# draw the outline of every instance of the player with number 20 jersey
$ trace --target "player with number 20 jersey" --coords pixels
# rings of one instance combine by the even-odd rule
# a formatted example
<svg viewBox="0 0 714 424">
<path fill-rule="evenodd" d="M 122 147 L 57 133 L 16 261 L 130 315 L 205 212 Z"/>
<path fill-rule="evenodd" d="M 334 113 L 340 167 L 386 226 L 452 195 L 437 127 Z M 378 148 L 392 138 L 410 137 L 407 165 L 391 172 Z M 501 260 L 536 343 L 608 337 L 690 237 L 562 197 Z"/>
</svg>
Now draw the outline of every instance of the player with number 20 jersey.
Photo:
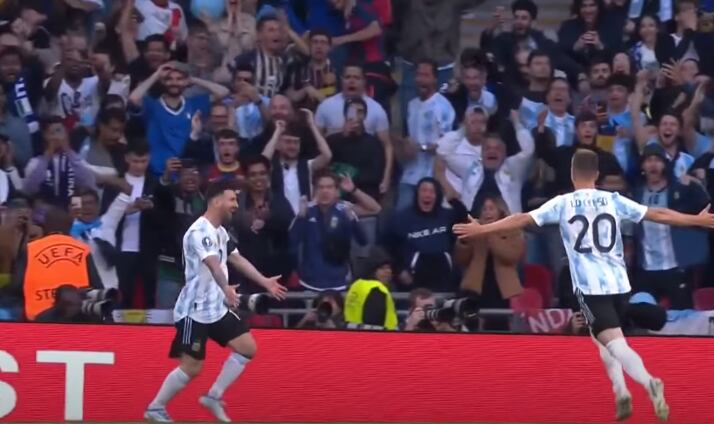
<svg viewBox="0 0 714 424">
<path fill-rule="evenodd" d="M 714 215 L 708 212 L 708 207 L 698 215 L 688 215 L 662 208 L 649 208 L 632 201 L 616 193 L 597 190 L 595 184 L 599 175 L 598 155 L 589 150 L 579 150 L 572 156 L 571 175 L 575 191 L 552 199 L 536 210 L 529 213 L 515 214 L 493 223 L 481 226 L 474 218 L 468 223 L 454 225 L 454 231 L 461 241 L 468 238 L 521 229 L 534 224 L 538 226 L 558 223 L 569 262 L 573 287 L 581 310 L 587 322 L 603 363 L 612 382 L 616 400 L 616 420 L 624 420 L 632 415 L 632 399 L 624 378 L 623 370 L 646 389 L 654 405 L 655 413 L 660 420 L 666 421 L 669 416 L 669 408 L 664 397 L 664 386 L 661 380 L 650 375 L 640 357 L 626 342 L 621 327 L 625 319 L 628 294 L 631 290 L 626 269 L 620 229 L 621 222 L 626 220 L 638 223 L 644 219 L 668 225 L 714 228 Z"/>
</svg>

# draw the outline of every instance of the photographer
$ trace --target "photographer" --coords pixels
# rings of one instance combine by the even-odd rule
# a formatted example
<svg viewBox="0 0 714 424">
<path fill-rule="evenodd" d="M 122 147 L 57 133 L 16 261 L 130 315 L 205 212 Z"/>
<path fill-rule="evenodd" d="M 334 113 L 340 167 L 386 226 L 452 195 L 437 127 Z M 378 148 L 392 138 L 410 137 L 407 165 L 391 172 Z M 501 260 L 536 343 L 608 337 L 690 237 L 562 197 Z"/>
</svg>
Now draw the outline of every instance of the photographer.
<svg viewBox="0 0 714 424">
<path fill-rule="evenodd" d="M 437 308 L 437 300 L 433 293 L 428 289 L 424 288 L 418 288 L 411 292 L 409 298 L 410 305 L 409 309 L 409 313 L 402 327 L 403 331 L 426 331 L 449 332 L 454 332 L 459 331 L 451 323 L 441 322 L 434 320 L 426 320 L 425 313 L 426 310 Z"/>
<path fill-rule="evenodd" d="M 345 309 L 345 320 L 348 324 L 374 326 L 381 327 L 388 330 L 397 330 L 397 317 L 395 305 L 389 287 L 392 276 L 392 261 L 388 254 L 380 248 L 373 248 L 365 268 L 364 277 L 354 282 L 350 287 L 346 296 Z"/>
<path fill-rule="evenodd" d="M 296 328 L 336 329 L 343 327 L 344 323 L 342 316 L 344 307 L 344 300 L 339 292 L 330 290 L 321 293 L 313 302 L 313 310 L 307 313 L 296 326 Z"/>
<path fill-rule="evenodd" d="M 55 300 L 53 306 L 38 315 L 35 321 L 46 323 L 88 323 L 92 322 L 91 318 L 82 312 L 83 297 L 80 290 L 72 285 L 62 285 L 56 289 L 55 296 Z"/>
</svg>

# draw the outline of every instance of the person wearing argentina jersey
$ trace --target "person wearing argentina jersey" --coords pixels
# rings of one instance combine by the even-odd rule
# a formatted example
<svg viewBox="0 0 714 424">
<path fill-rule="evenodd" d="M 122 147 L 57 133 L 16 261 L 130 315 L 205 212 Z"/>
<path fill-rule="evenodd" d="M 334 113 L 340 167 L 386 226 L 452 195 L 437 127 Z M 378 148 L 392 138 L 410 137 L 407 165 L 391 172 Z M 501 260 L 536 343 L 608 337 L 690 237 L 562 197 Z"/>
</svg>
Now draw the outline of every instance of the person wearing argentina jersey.
<svg viewBox="0 0 714 424">
<path fill-rule="evenodd" d="M 682 117 L 673 110 L 666 111 L 659 116 L 656 123 L 657 129 L 657 135 L 654 139 L 650 136 L 651 132 L 646 127 L 640 112 L 644 97 L 644 91 L 647 81 L 638 74 L 638 81 L 633 95 L 631 99 L 632 105 L 630 109 L 632 125 L 639 150 L 642 151 L 647 145 L 654 144 L 658 144 L 663 147 L 668 159 L 672 162 L 672 172 L 675 178 L 687 180 L 687 172 L 694 162 L 694 157 L 681 150 L 680 146 L 685 145 L 682 142 Z"/>
<path fill-rule="evenodd" d="M 528 79 L 529 83 L 527 88 L 522 94 L 519 106 L 520 119 L 527 129 L 534 129 L 537 125 L 538 115 L 546 108 L 545 103 L 545 98 L 549 83 L 553 75 L 553 69 L 550 57 L 548 54 L 542 51 L 535 50 L 530 53 L 527 60 L 528 72 Z"/>
<path fill-rule="evenodd" d="M 273 297 L 280 300 L 284 300 L 287 289 L 278 283 L 279 276 L 269 278 L 260 273 L 245 257 L 240 254 L 222 224 L 229 222 L 238 207 L 236 191 L 230 183 L 220 182 L 210 185 L 206 191 L 207 211 L 190 226 L 183 239 L 183 253 L 186 283 L 177 299 L 174 314 L 176 333 L 169 352 L 169 357 L 180 359 L 180 364 L 167 375 L 156 396 L 145 411 L 144 418 L 151 422 L 173 422 L 166 410 L 167 403 L 195 377 L 200 373 L 206 354 L 206 342 L 210 339 L 231 351 L 212 387 L 198 401 L 220 422 L 231 422 L 224 410 L 222 398 L 227 388 L 237 380 L 256 352 L 256 343 L 246 323 L 234 312 L 240 302 L 236 287 L 228 283 L 228 263 L 251 280 L 262 287 Z"/>
<path fill-rule="evenodd" d="M 638 268 L 635 287 L 639 291 L 646 292 L 658 297 L 665 297 L 669 299 L 672 309 L 682 310 L 693 308 L 691 279 L 687 271 L 692 267 L 706 264 L 709 259 L 709 252 L 706 232 L 698 229 L 682 229 L 645 221 L 639 225 L 636 232 L 638 244 Z M 634 189 L 634 200 L 651 207 L 666 207 L 685 213 L 699 211 L 709 202 L 709 198 L 703 186 L 695 182 L 682 183 L 671 177 L 669 171 L 670 163 L 663 148 L 657 144 L 646 145 L 641 158 L 643 182 Z"/>
<path fill-rule="evenodd" d="M 574 154 L 571 164 L 571 175 L 575 191 L 552 198 L 539 208 L 527 214 L 514 214 L 497 222 L 483 225 L 471 217 L 470 223 L 456 224 L 453 229 L 460 239 L 465 239 L 512 231 L 534 225 L 559 224 L 569 263 L 575 293 L 613 387 L 616 398 L 616 417 L 619 421 L 632 415 L 632 398 L 626 384 L 623 371 L 647 390 L 658 418 L 665 422 L 669 416 L 669 407 L 665 399 L 663 382 L 649 373 L 639 355 L 628 345 L 621 328 L 625 318 L 628 294 L 631 290 L 625 265 L 621 229 L 622 221 L 640 222 L 645 220 L 668 225 L 714 228 L 714 214 L 709 212 L 709 205 L 697 215 L 683 214 L 669 209 L 643 206 L 618 194 L 595 189 L 595 184 L 599 176 L 598 154 L 588 150 L 579 150 Z"/>
</svg>

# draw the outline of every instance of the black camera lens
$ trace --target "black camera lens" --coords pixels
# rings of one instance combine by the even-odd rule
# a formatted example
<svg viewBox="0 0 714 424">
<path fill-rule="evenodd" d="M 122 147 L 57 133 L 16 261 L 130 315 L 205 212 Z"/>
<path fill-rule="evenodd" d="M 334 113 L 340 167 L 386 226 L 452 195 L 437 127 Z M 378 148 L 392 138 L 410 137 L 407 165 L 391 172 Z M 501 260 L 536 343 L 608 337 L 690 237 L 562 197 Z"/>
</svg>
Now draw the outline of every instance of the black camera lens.
<svg viewBox="0 0 714 424">
<path fill-rule="evenodd" d="M 258 293 L 260 294 L 243 295 L 239 295 L 240 303 L 240 308 L 259 314 L 264 314 L 268 313 L 269 307 L 269 298 L 267 295 Z"/>
<path fill-rule="evenodd" d="M 322 302 L 316 307 L 317 321 L 320 323 L 324 323 L 328 321 L 333 314 L 333 310 L 332 305 L 328 302 Z"/>
</svg>

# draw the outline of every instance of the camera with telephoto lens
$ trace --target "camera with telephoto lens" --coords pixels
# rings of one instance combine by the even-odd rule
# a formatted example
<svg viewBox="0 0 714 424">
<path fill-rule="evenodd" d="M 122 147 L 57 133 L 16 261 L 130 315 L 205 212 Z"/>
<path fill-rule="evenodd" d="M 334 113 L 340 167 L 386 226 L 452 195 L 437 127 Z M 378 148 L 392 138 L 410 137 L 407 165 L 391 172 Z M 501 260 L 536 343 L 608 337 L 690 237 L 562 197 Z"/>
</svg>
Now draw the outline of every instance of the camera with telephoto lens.
<svg viewBox="0 0 714 424">
<path fill-rule="evenodd" d="M 83 298 L 81 309 L 81 313 L 90 317 L 103 320 L 111 316 L 112 312 L 115 308 L 119 297 L 119 290 L 112 288 L 108 289 L 90 289 L 82 292 Z"/>
<path fill-rule="evenodd" d="M 456 317 L 465 322 L 472 321 L 478 317 L 479 307 L 478 300 L 474 297 L 463 297 L 459 298 L 445 300 L 443 304 L 440 308 L 431 307 L 424 310 L 425 319 L 419 325 L 420 328 L 427 328 L 431 327 L 431 322 L 451 323 Z"/>
<path fill-rule="evenodd" d="M 317 322 L 323 324 L 327 322 L 332 316 L 333 312 L 333 308 L 331 303 L 325 300 L 324 300 L 315 306 L 317 318 Z"/>
<path fill-rule="evenodd" d="M 244 310 L 252 312 L 258 314 L 267 314 L 269 309 L 270 297 L 265 294 L 260 293 L 256 294 L 239 294 L 239 307 Z"/>
</svg>

